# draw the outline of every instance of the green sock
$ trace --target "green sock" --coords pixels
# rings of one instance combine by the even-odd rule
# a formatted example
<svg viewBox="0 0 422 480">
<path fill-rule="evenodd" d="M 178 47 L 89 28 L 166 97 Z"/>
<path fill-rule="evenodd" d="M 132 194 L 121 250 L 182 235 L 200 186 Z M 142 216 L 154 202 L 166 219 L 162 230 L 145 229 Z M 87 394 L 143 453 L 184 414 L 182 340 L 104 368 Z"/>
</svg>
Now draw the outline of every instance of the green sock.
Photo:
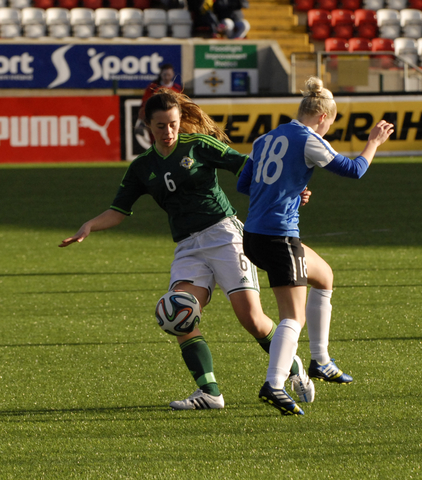
<svg viewBox="0 0 422 480">
<path fill-rule="evenodd" d="M 213 361 L 211 352 L 206 342 L 202 336 L 197 336 L 181 344 L 182 356 L 197 385 L 204 392 L 216 396 L 221 395 L 213 372 Z"/>
<path fill-rule="evenodd" d="M 270 345 L 271 345 L 271 341 L 274 335 L 277 326 L 273 321 L 273 325 L 272 328 L 270 332 L 266 337 L 262 338 L 256 339 L 259 344 L 264 350 L 267 353 L 269 353 Z"/>
</svg>

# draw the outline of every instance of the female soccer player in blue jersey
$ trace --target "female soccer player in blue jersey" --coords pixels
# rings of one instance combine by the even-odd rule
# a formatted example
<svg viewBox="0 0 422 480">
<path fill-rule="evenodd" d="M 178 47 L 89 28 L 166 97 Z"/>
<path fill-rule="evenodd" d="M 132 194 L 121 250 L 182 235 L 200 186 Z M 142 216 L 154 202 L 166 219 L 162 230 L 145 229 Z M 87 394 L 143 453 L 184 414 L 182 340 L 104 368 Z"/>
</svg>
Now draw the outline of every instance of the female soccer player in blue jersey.
<svg viewBox="0 0 422 480">
<path fill-rule="evenodd" d="M 358 179 L 365 173 L 372 161 L 378 147 L 386 141 L 393 131 L 393 125 L 381 120 L 371 131 L 366 145 L 360 156 L 352 160 L 338 153 L 323 138 L 336 118 L 336 105 L 331 92 L 323 87 L 323 83 L 319 78 L 311 77 L 306 83 L 306 89 L 299 108 L 298 119 L 279 126 L 255 141 L 251 155 L 238 181 L 238 191 L 250 195 L 250 204 L 244 232 L 244 252 L 254 264 L 266 271 L 278 305 L 280 322 L 272 340 L 269 364 L 266 381 L 259 394 L 260 398 L 284 412 L 288 411 L 293 414 L 304 414 L 283 388 L 288 377 L 293 357 L 296 353 L 300 332 L 307 319 L 311 353 L 311 362 L 308 372 L 310 377 L 340 383 L 350 383 L 352 378 L 340 370 L 328 354 L 328 342 L 331 312 L 331 297 L 333 282 L 333 274 L 328 264 L 311 249 L 301 243 L 298 229 L 300 194 L 305 188 L 316 166 L 342 176 Z M 311 286 L 306 306 L 307 286 L 308 282 Z"/>
<path fill-rule="evenodd" d="M 166 89 L 151 97 L 145 106 L 145 120 L 155 139 L 154 145 L 132 162 L 127 171 L 111 207 L 100 215 L 85 223 L 75 235 L 64 240 L 60 246 L 65 247 L 75 242 L 82 242 L 91 232 L 107 229 L 117 225 L 132 212 L 132 206 L 141 195 L 148 194 L 167 212 L 173 238 L 177 244 L 170 274 L 170 289 L 189 292 L 195 296 L 203 307 L 207 305 L 217 282 L 230 301 L 237 317 L 246 330 L 253 335 L 267 352 L 276 327 L 273 321 L 263 313 L 260 301 L 256 270 L 243 253 L 242 236 L 242 224 L 237 220 L 235 210 L 218 184 L 216 169 L 221 167 L 238 175 L 248 157 L 232 149 L 220 140 L 227 141 L 227 136 L 198 106 L 185 96 Z M 192 333 L 177 338 L 181 348 L 183 358 L 199 388 L 188 399 L 172 402 L 171 406 L 176 409 L 224 408 L 224 401 L 214 376 L 211 352 L 200 331 L 197 327 Z M 291 376 L 293 388 L 303 401 L 312 401 L 314 394 L 313 384 L 297 357 L 296 368 Z"/>
</svg>

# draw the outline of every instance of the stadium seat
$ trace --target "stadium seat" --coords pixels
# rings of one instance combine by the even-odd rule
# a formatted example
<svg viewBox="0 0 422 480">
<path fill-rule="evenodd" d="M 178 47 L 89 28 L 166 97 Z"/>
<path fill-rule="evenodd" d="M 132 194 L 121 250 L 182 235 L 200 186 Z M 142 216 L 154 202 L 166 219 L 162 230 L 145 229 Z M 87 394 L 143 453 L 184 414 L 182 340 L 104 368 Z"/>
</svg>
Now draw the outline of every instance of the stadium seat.
<svg viewBox="0 0 422 480">
<path fill-rule="evenodd" d="M 395 51 L 394 46 L 394 40 L 390 39 L 382 38 L 377 37 L 372 39 L 372 51 L 376 52 L 377 51 L 389 51 L 393 52 Z"/>
<path fill-rule="evenodd" d="M 115 9 L 120 10 L 123 8 L 127 8 L 128 1 L 126 0 L 109 0 L 108 5 L 110 8 L 114 8 Z"/>
<path fill-rule="evenodd" d="M 119 36 L 119 14 L 117 9 L 109 8 L 99 8 L 94 11 L 95 24 L 97 31 L 97 36 L 101 38 L 114 38 Z"/>
<path fill-rule="evenodd" d="M 408 4 L 408 8 L 413 8 L 417 9 L 422 10 L 422 0 L 409 0 Z"/>
<path fill-rule="evenodd" d="M 167 11 L 168 19 L 168 23 L 170 27 L 171 31 L 171 36 L 175 38 L 188 38 L 192 36 L 192 29 L 193 23 L 191 15 L 189 11 L 184 9 L 170 9 Z"/>
<path fill-rule="evenodd" d="M 61 8 L 65 8 L 69 10 L 74 9 L 72 8 L 77 8 L 79 3 L 79 0 L 56 0 L 58 1 L 58 5 L 57 6 Z"/>
<path fill-rule="evenodd" d="M 133 8 L 137 8 L 143 10 L 150 8 L 151 2 L 150 0 L 133 0 Z"/>
<path fill-rule="evenodd" d="M 95 10 L 99 8 L 102 8 L 104 4 L 103 1 L 104 0 L 82 0 L 82 7 L 87 8 L 89 8 Z"/>
<path fill-rule="evenodd" d="M 94 11 L 95 10 L 81 7 L 70 9 L 70 23 L 72 28 L 72 32 L 73 36 L 80 38 L 86 38 L 93 37 L 95 30 L 94 15 Z"/>
<path fill-rule="evenodd" d="M 48 36 L 56 38 L 62 38 L 70 36 L 70 27 L 69 10 L 63 8 L 57 7 L 48 8 L 45 12 L 45 16 L 48 33 Z"/>
<path fill-rule="evenodd" d="M 349 51 L 352 52 L 361 51 L 368 52 L 372 51 L 372 43 L 369 39 L 358 37 L 354 37 L 349 39 Z"/>
<path fill-rule="evenodd" d="M 13 8 L 5 7 L 0 9 L 0 37 L 5 38 L 12 38 L 21 36 L 20 16 L 20 10 Z"/>
<path fill-rule="evenodd" d="M 394 39 L 400 36 L 401 27 L 400 26 L 400 15 L 398 11 L 393 9 L 381 9 L 377 11 L 377 22 L 379 30 L 379 36 L 383 38 L 389 38 Z"/>
<path fill-rule="evenodd" d="M 418 54 L 417 43 L 415 39 L 408 38 L 402 37 L 394 39 L 395 54 L 401 57 L 414 64 L 417 64 L 418 60 Z"/>
<path fill-rule="evenodd" d="M 23 36 L 30 38 L 37 38 L 44 37 L 46 29 L 45 20 L 45 10 L 40 8 L 32 7 L 26 7 L 21 10 L 21 25 L 23 29 Z"/>
<path fill-rule="evenodd" d="M 342 38 L 330 37 L 325 40 L 325 51 L 329 52 L 336 51 L 348 51 L 349 47 L 349 45 L 348 40 Z"/>
<path fill-rule="evenodd" d="M 143 13 L 141 9 L 133 8 L 124 8 L 119 11 L 119 21 L 121 29 L 121 36 L 127 38 L 140 38 L 143 34 Z"/>
<path fill-rule="evenodd" d="M 378 33 L 377 18 L 375 10 L 362 9 L 358 9 L 354 11 L 355 19 L 354 23 L 357 34 L 356 36 L 371 39 L 377 37 Z"/>
<path fill-rule="evenodd" d="M 393 9 L 401 11 L 400 10 L 407 8 L 408 0 L 385 0 L 385 8 Z"/>
<path fill-rule="evenodd" d="M 294 0 L 294 9 L 298 11 L 304 12 L 308 12 L 310 10 L 314 8 L 315 0 Z"/>
<path fill-rule="evenodd" d="M 418 63 L 418 65 L 422 65 L 422 38 L 420 38 L 416 41 L 417 45 Z"/>
<path fill-rule="evenodd" d="M 402 36 L 417 39 L 422 37 L 422 11 L 415 9 L 402 9 L 400 12 L 400 23 L 402 30 Z"/>
<path fill-rule="evenodd" d="M 341 8 L 350 10 L 354 11 L 361 8 L 362 6 L 362 0 L 341 0 Z"/>
<path fill-rule="evenodd" d="M 394 45 L 394 40 L 390 39 L 382 38 L 377 37 L 372 39 L 372 52 L 395 52 Z M 395 56 L 393 55 L 378 55 L 374 58 L 374 62 L 378 62 L 380 68 L 388 69 L 394 66 Z"/>
<path fill-rule="evenodd" d="M 30 1 L 32 0 L 9 0 L 9 6 L 10 8 L 14 8 L 20 10 L 21 10 L 24 8 L 30 7 L 32 2 Z"/>
<path fill-rule="evenodd" d="M 317 40 L 324 40 L 330 36 L 331 32 L 331 15 L 329 11 L 321 9 L 310 9 L 307 14 L 308 24 L 312 39 Z"/>
<path fill-rule="evenodd" d="M 325 10 L 331 11 L 338 8 L 338 0 L 317 0 L 317 8 Z"/>
<path fill-rule="evenodd" d="M 372 10 L 377 11 L 380 9 L 384 8 L 384 0 L 363 0 L 363 8 Z"/>
<path fill-rule="evenodd" d="M 162 38 L 167 36 L 167 31 L 168 27 L 167 20 L 167 11 L 160 9 L 150 8 L 144 10 L 144 25 L 147 29 L 148 37 L 155 38 Z"/>
<path fill-rule="evenodd" d="M 55 5 L 55 0 L 33 0 L 33 6 L 39 8 L 45 9 L 54 7 Z"/>
<path fill-rule="evenodd" d="M 334 37 L 347 39 L 353 36 L 354 24 L 354 12 L 350 10 L 342 9 L 335 9 L 331 11 L 331 19 L 332 33 Z"/>
</svg>

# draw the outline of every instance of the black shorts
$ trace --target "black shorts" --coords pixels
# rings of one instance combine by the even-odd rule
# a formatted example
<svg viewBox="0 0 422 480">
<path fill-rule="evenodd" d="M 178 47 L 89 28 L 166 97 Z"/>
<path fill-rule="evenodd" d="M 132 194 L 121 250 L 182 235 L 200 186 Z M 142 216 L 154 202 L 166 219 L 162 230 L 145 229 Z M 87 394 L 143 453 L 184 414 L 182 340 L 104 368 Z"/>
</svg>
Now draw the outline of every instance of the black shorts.
<svg viewBox="0 0 422 480">
<path fill-rule="evenodd" d="M 257 267 L 266 271 L 269 279 L 270 287 L 274 287 L 291 285 L 298 286 L 303 286 L 307 285 L 307 267 L 304 249 L 299 238 L 291 237 L 274 236 L 251 233 L 244 231 L 243 245 L 245 254 Z"/>
</svg>

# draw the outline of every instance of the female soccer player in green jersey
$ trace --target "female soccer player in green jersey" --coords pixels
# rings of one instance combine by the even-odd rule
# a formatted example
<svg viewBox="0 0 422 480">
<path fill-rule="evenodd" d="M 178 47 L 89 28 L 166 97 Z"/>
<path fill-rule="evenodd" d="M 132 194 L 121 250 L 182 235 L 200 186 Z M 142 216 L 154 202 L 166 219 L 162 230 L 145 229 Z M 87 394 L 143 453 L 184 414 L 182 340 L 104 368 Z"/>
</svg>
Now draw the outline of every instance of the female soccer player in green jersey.
<svg viewBox="0 0 422 480">
<path fill-rule="evenodd" d="M 81 242 L 92 232 L 107 229 L 119 224 L 132 213 L 132 206 L 141 195 L 149 194 L 167 213 L 173 239 L 177 244 L 170 274 L 170 290 L 185 291 L 195 295 L 203 308 L 209 301 L 217 283 L 231 303 L 237 317 L 245 329 L 252 334 L 267 352 L 276 327 L 273 321 L 265 315 L 261 307 L 256 270 L 243 253 L 242 240 L 243 225 L 236 217 L 236 211 L 218 184 L 216 169 L 220 167 L 238 175 L 248 157 L 232 149 L 222 141 L 229 141 L 224 132 L 195 104 L 186 96 L 167 90 L 162 90 L 148 100 L 145 109 L 145 120 L 155 139 L 154 145 L 130 164 L 110 209 L 85 223 L 74 236 L 64 240 L 59 247 L 65 247 L 75 242 Z M 193 332 L 177 338 L 181 348 L 182 356 L 198 387 L 188 399 L 173 402 L 169 405 L 175 409 L 191 409 L 224 408 L 224 400 L 214 376 L 211 352 L 199 329 L 195 328 Z M 292 377 L 292 384 L 301 399 L 305 396 L 307 401 L 313 401 L 314 388 L 297 357 L 297 369 Z"/>
</svg>

